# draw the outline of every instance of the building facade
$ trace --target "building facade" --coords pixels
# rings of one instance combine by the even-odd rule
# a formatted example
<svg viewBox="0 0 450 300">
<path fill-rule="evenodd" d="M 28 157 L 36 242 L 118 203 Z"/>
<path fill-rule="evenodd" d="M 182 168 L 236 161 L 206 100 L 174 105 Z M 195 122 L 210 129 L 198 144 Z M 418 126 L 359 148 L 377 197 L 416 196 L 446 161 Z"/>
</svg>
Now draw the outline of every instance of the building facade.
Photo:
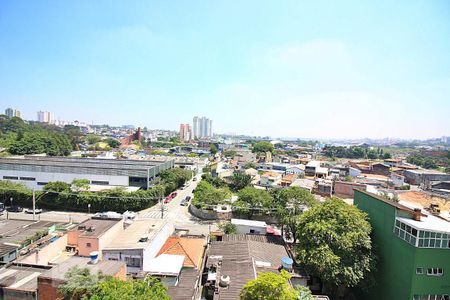
<svg viewBox="0 0 450 300">
<path fill-rule="evenodd" d="M 51 112 L 43 111 L 38 111 L 37 114 L 37 120 L 38 122 L 47 123 L 53 123 L 54 120 L 53 115 Z"/>
<path fill-rule="evenodd" d="M 379 262 L 376 275 L 377 284 L 364 299 L 395 299 L 414 300 L 431 299 L 435 300 L 450 299 L 450 223 L 432 215 L 418 208 L 414 209 L 385 199 L 377 195 L 355 189 L 354 204 L 360 209 L 368 214 L 373 229 L 372 238 L 373 244 L 378 250 Z"/>
<path fill-rule="evenodd" d="M 90 181 L 90 184 L 99 185 L 124 186 L 131 186 L 147 188 L 152 180 L 156 177 L 164 170 L 169 169 L 174 167 L 174 160 L 159 161 L 103 159 L 88 158 L 56 157 L 26 156 L 25 158 L 0 158 L 0 180 L 8 180 L 24 184 L 30 188 L 41 190 L 48 182 L 61 181 L 70 183 L 75 179 L 86 179 Z"/>
<path fill-rule="evenodd" d="M 180 140 L 185 142 L 190 141 L 192 137 L 192 133 L 191 126 L 188 124 L 180 124 L 180 130 L 179 132 L 180 136 Z"/>
<path fill-rule="evenodd" d="M 208 138 L 213 136 L 212 125 L 212 120 L 208 118 L 204 117 L 198 117 L 196 115 L 193 119 L 193 134 L 194 138 Z"/>
</svg>

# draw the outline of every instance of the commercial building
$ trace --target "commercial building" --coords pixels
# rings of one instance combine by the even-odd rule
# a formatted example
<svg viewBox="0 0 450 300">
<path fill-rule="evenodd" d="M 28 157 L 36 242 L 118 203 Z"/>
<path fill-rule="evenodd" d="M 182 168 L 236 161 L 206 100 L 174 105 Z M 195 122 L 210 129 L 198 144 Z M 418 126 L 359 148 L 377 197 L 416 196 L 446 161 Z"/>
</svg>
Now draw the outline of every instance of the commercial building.
<svg viewBox="0 0 450 300">
<path fill-rule="evenodd" d="M 183 141 L 190 141 L 192 138 L 192 133 L 191 126 L 188 124 L 180 124 L 180 130 L 179 132 L 180 136 L 180 140 Z"/>
<path fill-rule="evenodd" d="M 9 118 L 16 117 L 22 118 L 21 117 L 21 112 L 19 110 L 10 108 L 7 108 L 5 111 L 5 115 L 9 117 Z"/>
<path fill-rule="evenodd" d="M 195 116 L 193 119 L 193 132 L 194 138 L 203 138 L 212 137 L 212 120 L 205 117 L 199 117 Z"/>
<path fill-rule="evenodd" d="M 67 247 L 71 248 L 81 256 L 89 256 L 91 252 L 98 251 L 101 258 L 102 249 L 118 237 L 118 234 L 123 232 L 123 221 L 102 219 L 89 219 L 79 224 L 74 228 L 68 231 Z"/>
<path fill-rule="evenodd" d="M 91 184 L 97 185 L 128 186 L 134 186 L 147 188 L 152 180 L 156 177 L 164 170 L 169 169 L 174 167 L 174 160 L 169 160 L 161 161 L 104 159 L 88 158 L 58 157 L 26 156 L 23 158 L 0 158 L 0 180 L 7 180 L 21 183 L 31 188 L 39 190 L 48 182 L 59 181 L 70 183 L 75 179 L 85 179 L 89 180 Z"/>
<path fill-rule="evenodd" d="M 379 261 L 376 274 L 376 280 L 377 284 L 364 299 L 395 299 L 414 300 L 431 299 L 435 300 L 450 299 L 450 222 L 429 213 L 417 207 L 413 207 L 403 202 L 398 203 L 387 200 L 377 195 L 355 189 L 354 204 L 360 209 L 368 214 L 373 229 L 372 240 L 375 248 L 378 249 Z"/>
<path fill-rule="evenodd" d="M 149 263 L 158 253 L 168 238 L 174 231 L 173 225 L 161 220 L 141 219 L 143 220 L 137 220 L 127 227 L 119 232 L 111 242 L 102 250 L 103 256 L 105 260 L 113 260 L 126 262 L 127 267 L 127 274 L 136 274 L 141 271 L 146 271 Z"/>
</svg>

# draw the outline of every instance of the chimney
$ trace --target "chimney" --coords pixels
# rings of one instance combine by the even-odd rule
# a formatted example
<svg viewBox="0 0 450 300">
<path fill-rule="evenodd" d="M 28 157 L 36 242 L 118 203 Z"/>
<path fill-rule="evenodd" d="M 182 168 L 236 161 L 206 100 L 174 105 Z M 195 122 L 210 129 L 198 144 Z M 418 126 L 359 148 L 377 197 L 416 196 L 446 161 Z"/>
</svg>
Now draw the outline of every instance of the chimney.
<svg viewBox="0 0 450 300">
<path fill-rule="evenodd" d="M 421 221 L 421 209 L 419 208 L 414 208 L 413 216 L 414 220 L 419 221 Z"/>
</svg>

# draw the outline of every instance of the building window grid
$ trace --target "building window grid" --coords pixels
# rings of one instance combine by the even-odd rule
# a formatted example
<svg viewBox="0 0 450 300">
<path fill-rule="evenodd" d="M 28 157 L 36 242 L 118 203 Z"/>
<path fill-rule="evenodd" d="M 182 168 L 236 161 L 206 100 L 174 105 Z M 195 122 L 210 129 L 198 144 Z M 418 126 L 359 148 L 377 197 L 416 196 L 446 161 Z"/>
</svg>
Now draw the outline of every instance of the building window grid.
<svg viewBox="0 0 450 300">
<path fill-rule="evenodd" d="M 450 234 L 444 233 L 434 232 L 430 231 L 418 230 L 397 220 L 396 219 L 394 231 L 396 235 L 410 244 L 420 248 L 433 248 L 450 249 Z"/>
<path fill-rule="evenodd" d="M 433 295 L 430 294 L 426 295 L 413 295 L 413 300 L 450 300 L 450 296 L 448 294 L 440 295 Z"/>
</svg>

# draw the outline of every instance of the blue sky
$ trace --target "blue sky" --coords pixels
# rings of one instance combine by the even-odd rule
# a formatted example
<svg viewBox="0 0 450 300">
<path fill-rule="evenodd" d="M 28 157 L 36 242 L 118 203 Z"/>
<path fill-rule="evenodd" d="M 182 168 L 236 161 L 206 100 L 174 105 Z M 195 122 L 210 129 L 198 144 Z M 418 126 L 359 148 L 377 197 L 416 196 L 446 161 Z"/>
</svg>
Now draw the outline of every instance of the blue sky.
<svg viewBox="0 0 450 300">
<path fill-rule="evenodd" d="M 179 123 L 191 122 L 194 115 L 212 117 L 214 132 L 262 135 L 327 138 L 390 137 L 414 138 L 437 137 L 450 134 L 450 1 L 419 1 L 106 1 L 26 1 L 2 0 L 0 6 L 0 110 L 10 106 L 21 110 L 26 119 L 35 119 L 37 110 L 50 110 L 60 119 L 119 125 L 132 124 L 156 128 L 178 129 Z"/>
</svg>

